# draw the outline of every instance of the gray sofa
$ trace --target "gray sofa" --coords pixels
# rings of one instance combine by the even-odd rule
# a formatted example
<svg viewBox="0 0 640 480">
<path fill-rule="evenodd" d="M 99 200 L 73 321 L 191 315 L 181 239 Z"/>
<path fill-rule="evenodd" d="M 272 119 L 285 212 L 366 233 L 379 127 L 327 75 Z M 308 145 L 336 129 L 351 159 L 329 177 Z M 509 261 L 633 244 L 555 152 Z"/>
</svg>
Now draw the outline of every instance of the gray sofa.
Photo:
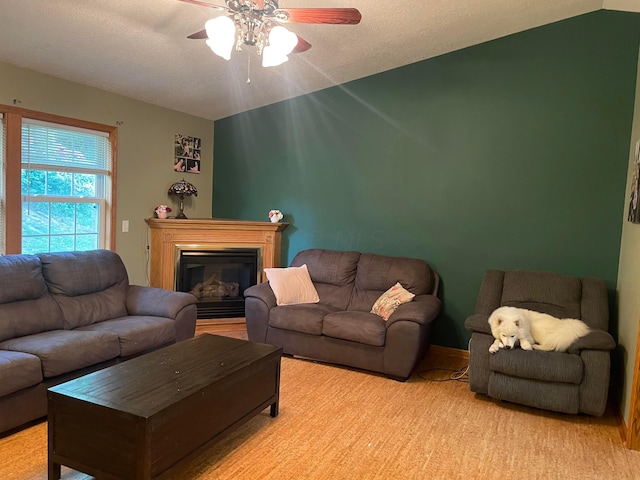
<svg viewBox="0 0 640 480">
<path fill-rule="evenodd" d="M 249 340 L 281 346 L 285 354 L 303 357 L 380 373 L 399 380 L 406 380 L 429 347 L 431 324 L 440 313 L 441 303 L 437 296 L 439 277 L 424 260 L 362 253 L 351 251 L 346 252 L 316 249 L 299 252 L 290 264 L 295 267 L 306 264 L 319 297 L 319 303 L 277 306 L 275 295 L 267 282 L 248 288 L 245 292 L 245 314 Z M 413 301 L 400 305 L 387 321 L 370 312 L 377 298 L 399 281 L 404 288 L 415 294 Z"/>
<path fill-rule="evenodd" d="M 483 278 L 474 315 L 466 319 L 465 327 L 472 332 L 469 350 L 469 390 L 501 400 L 564 413 L 584 413 L 597 416 L 603 415 L 607 404 L 610 376 L 610 352 L 615 346 L 615 341 L 608 331 L 609 310 L 607 287 L 602 279 L 582 278 L 549 272 L 518 270 L 510 271 L 488 270 Z M 579 318 L 591 327 L 590 333 L 574 342 L 567 352 L 526 351 L 519 348 L 489 354 L 489 348 L 494 340 L 487 319 L 495 309 L 502 306 L 519 307 L 546 313 L 559 318 Z"/>
<path fill-rule="evenodd" d="M 35 255 L 9 255 L 0 257 L 0 434 L 47 414 L 46 391 L 48 387 L 144 353 L 194 336 L 196 317 L 196 298 L 190 294 L 130 285 L 125 267 L 118 255 L 105 249 L 83 252 L 50 253 Z"/>
</svg>

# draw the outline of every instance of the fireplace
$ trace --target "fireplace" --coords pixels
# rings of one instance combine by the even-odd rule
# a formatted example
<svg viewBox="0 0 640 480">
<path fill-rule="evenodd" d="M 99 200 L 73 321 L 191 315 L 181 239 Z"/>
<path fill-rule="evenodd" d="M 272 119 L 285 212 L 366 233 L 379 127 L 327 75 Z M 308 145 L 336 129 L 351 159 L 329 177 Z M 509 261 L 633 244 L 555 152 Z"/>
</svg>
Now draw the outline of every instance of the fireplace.
<svg viewBox="0 0 640 480">
<path fill-rule="evenodd" d="M 226 318 L 236 318 L 245 316 L 244 302 L 244 292 L 248 287 L 257 284 L 260 259 L 260 250 L 256 248 L 224 248 L 217 250 L 189 249 L 181 249 L 176 267 L 176 290 L 191 293 L 198 298 L 197 309 L 197 319 Z"/>
<path fill-rule="evenodd" d="M 178 290 L 178 282 L 182 280 L 182 274 L 178 274 L 181 258 L 181 252 L 236 252 L 246 250 L 257 253 L 257 284 L 264 280 L 264 268 L 280 267 L 281 242 L 282 232 L 289 224 L 282 222 L 276 223 L 212 218 L 208 219 L 167 219 L 147 218 L 150 231 L 150 262 L 149 266 L 150 286 L 172 290 Z M 231 323 L 226 320 L 244 317 L 244 304 L 232 314 L 239 317 L 228 316 L 227 306 L 232 303 L 230 298 L 224 297 L 219 302 L 214 316 L 204 312 L 204 302 L 198 313 L 199 324 Z M 240 297 L 245 289 L 244 280 L 228 280 L 225 273 L 225 281 L 232 284 L 237 282 Z M 205 280 L 205 273 L 195 273 L 198 268 L 193 268 L 192 277 L 199 275 Z M 194 261 L 195 265 L 208 266 L 204 262 Z M 208 292 L 213 293 L 214 289 L 209 287 Z M 199 279 L 195 283 L 204 283 Z M 205 268 L 199 270 L 204 272 Z"/>
</svg>

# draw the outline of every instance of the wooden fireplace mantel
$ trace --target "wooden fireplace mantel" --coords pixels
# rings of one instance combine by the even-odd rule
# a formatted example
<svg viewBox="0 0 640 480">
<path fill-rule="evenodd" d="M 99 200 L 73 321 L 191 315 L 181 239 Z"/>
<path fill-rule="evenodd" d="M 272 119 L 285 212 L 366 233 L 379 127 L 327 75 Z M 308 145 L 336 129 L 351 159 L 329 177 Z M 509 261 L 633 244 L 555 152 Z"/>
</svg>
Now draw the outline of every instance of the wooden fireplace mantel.
<svg viewBox="0 0 640 480">
<path fill-rule="evenodd" d="M 180 249 L 193 249 L 214 250 L 228 248 L 258 248 L 261 266 L 258 272 L 258 282 L 263 281 L 263 268 L 280 267 L 281 243 L 281 233 L 289 223 L 281 223 L 220 219 L 167 219 L 147 218 L 146 221 L 150 229 L 150 285 L 154 287 L 175 290 L 175 272 Z"/>
</svg>

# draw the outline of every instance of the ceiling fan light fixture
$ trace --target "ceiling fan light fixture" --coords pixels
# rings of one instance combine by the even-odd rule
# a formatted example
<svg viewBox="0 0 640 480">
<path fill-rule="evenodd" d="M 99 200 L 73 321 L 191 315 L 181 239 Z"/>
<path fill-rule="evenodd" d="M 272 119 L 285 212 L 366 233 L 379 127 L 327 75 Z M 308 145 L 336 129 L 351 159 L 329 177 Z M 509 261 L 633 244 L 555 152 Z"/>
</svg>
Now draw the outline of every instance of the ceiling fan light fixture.
<svg viewBox="0 0 640 480">
<path fill-rule="evenodd" d="M 216 55 L 220 56 L 226 60 L 230 60 L 231 54 L 236 38 L 236 28 L 232 19 L 227 16 L 220 16 L 209 20 L 205 23 L 205 27 L 208 37 L 206 43 Z"/>
<path fill-rule="evenodd" d="M 297 35 L 281 26 L 274 26 L 269 33 L 269 45 L 275 48 L 280 54 L 287 55 L 293 51 L 298 42 L 298 38 Z"/>
<path fill-rule="evenodd" d="M 262 67 L 268 67 L 277 66 L 282 64 L 288 61 L 288 56 L 279 54 L 278 52 L 274 51 L 272 47 L 268 46 L 264 48 L 262 56 Z"/>
<path fill-rule="evenodd" d="M 236 52 L 241 52 L 243 46 L 254 47 L 257 55 L 263 57 L 262 67 L 276 66 L 288 61 L 288 55 L 293 52 L 299 53 L 308 51 L 311 47 L 310 43 L 278 24 L 277 22 L 312 24 L 354 25 L 360 23 L 362 15 L 356 8 L 279 8 L 278 0 L 224 0 L 225 6 L 210 3 L 218 0 L 179 0 L 183 2 L 226 12 L 226 16 L 217 17 L 208 21 L 204 29 L 188 36 L 187 38 L 200 40 L 207 39 L 206 43 L 215 54 L 229 61 L 234 44 Z"/>
<path fill-rule="evenodd" d="M 265 67 L 280 65 L 288 60 L 288 54 L 290 54 L 296 46 L 298 42 L 298 37 L 292 32 L 281 26 L 274 26 L 269 33 L 269 45 L 265 46 L 262 53 L 263 59 L 262 66 Z"/>
</svg>

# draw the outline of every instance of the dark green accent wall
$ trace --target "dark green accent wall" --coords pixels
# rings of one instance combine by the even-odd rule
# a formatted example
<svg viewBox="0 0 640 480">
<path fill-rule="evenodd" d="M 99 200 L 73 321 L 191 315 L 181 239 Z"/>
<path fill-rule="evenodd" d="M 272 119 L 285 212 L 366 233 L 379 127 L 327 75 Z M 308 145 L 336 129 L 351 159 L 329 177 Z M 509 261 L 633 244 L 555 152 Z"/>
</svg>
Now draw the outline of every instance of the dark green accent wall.
<svg viewBox="0 0 640 480">
<path fill-rule="evenodd" d="M 287 264 L 298 251 L 308 248 L 348 250 L 424 258 L 441 274 L 444 313 L 434 326 L 433 344 L 466 349 L 469 336 L 462 323 L 473 312 L 482 276 L 487 269 L 532 269 L 604 278 L 612 291 L 616 283 L 640 33 L 640 16 L 630 13 L 599 11 L 517 34 L 221 120 L 215 122 L 213 216 L 266 221 L 268 209 L 279 208 L 291 224 L 285 232 L 283 262 Z"/>
</svg>

